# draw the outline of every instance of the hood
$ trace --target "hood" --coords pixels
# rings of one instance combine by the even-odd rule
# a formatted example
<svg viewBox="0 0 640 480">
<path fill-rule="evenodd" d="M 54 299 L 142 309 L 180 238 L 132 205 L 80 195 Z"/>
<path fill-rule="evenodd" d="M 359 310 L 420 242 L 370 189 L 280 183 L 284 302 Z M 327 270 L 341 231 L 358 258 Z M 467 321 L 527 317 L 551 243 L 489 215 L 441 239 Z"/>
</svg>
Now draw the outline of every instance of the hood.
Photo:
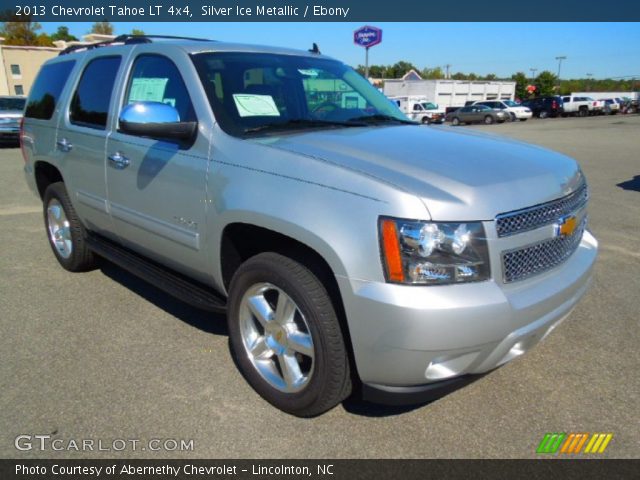
<svg viewBox="0 0 640 480">
<path fill-rule="evenodd" d="M 253 140 L 278 149 L 320 159 L 335 166 L 352 170 L 368 176 L 420 197 L 425 204 L 433 220 L 454 221 L 493 220 L 497 214 L 534 205 L 558 198 L 576 189 L 581 181 L 582 175 L 576 162 L 569 157 L 535 146 L 504 138 L 452 127 L 384 126 L 317 131 Z"/>
</svg>

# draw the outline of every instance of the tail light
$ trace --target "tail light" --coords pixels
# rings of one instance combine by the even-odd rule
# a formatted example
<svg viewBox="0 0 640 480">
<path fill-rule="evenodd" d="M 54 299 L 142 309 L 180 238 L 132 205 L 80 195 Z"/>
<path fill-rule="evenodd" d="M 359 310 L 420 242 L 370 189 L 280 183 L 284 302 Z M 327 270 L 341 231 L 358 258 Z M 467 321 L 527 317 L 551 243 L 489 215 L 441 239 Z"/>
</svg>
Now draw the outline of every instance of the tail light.
<svg viewBox="0 0 640 480">
<path fill-rule="evenodd" d="M 554 101 L 552 101 L 552 109 L 556 109 L 557 107 L 557 103 L 554 99 Z"/>
<path fill-rule="evenodd" d="M 594 108 L 596 105 L 597 107 L 597 103 L 595 100 L 593 103 Z"/>
<path fill-rule="evenodd" d="M 27 157 L 24 142 L 24 120 L 25 122 L 24 116 L 23 116 L 20 121 L 19 134 L 19 140 L 21 151 L 23 158 L 24 162 L 27 163 Z"/>
</svg>

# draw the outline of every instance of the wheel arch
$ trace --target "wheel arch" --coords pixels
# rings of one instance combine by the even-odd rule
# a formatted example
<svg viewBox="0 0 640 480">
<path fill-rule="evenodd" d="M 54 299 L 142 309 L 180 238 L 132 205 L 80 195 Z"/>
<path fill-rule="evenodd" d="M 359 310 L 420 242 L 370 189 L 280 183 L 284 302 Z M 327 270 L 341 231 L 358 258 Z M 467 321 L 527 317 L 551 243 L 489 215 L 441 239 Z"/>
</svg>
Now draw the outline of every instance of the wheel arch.
<svg viewBox="0 0 640 480">
<path fill-rule="evenodd" d="M 335 270 L 323 255 L 315 248 L 304 242 L 274 230 L 251 223 L 235 222 L 226 225 L 221 235 L 219 256 L 221 277 L 224 287 L 227 292 L 233 275 L 244 261 L 260 253 L 269 252 L 275 252 L 288 257 L 304 265 L 315 274 L 325 287 L 330 297 L 339 320 L 342 332 L 346 345 L 353 374 L 357 376 L 357 370 L 350 333 L 342 296 L 335 275 Z"/>
<path fill-rule="evenodd" d="M 64 179 L 59 169 L 51 163 L 44 161 L 37 161 L 34 165 L 34 174 L 38 193 L 41 199 L 43 199 L 45 191 L 50 184 L 58 182 L 64 182 Z"/>
</svg>

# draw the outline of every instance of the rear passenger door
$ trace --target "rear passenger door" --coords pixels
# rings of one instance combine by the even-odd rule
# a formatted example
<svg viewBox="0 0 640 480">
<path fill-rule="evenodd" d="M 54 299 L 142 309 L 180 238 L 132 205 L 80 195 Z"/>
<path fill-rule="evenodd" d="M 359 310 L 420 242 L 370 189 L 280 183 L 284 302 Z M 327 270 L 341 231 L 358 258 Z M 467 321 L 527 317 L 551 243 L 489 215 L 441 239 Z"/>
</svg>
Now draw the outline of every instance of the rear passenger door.
<svg viewBox="0 0 640 480">
<path fill-rule="evenodd" d="M 204 260 L 203 237 L 205 230 L 206 192 L 209 140 L 200 128 L 195 138 L 187 144 L 171 139 L 151 138 L 122 133 L 118 127 L 118 118 L 124 106 L 142 101 L 152 101 L 170 104 L 178 111 L 181 121 L 198 121 L 192 98 L 196 97 L 189 90 L 180 71 L 196 71 L 185 56 L 160 55 L 155 53 L 138 53 L 133 59 L 117 105 L 113 129 L 106 146 L 107 164 L 106 170 L 110 209 L 116 231 L 125 246 L 163 264 L 204 281 L 208 268 Z M 195 91 L 199 85 L 198 80 L 191 79 L 189 84 Z"/>
<path fill-rule="evenodd" d="M 60 119 L 56 141 L 56 148 L 64 174 L 67 190 L 81 219 L 90 230 L 110 236 L 113 229 L 108 211 L 104 168 L 107 127 L 115 81 L 122 63 L 122 57 L 118 55 L 91 56 L 84 65 L 78 79 L 73 87 L 67 109 Z"/>
</svg>

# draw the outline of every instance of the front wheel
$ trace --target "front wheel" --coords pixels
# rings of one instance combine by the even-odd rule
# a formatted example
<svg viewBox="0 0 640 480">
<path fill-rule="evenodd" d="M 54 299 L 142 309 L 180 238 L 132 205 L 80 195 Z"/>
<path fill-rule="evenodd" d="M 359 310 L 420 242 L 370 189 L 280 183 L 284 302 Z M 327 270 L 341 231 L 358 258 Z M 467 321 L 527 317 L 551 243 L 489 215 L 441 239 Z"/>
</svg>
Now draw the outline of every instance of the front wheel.
<svg viewBox="0 0 640 480">
<path fill-rule="evenodd" d="M 95 267 L 95 259 L 86 242 L 86 232 L 72 205 L 63 182 L 56 182 L 46 188 L 43 199 L 44 211 L 44 220 L 50 245 L 56 258 L 62 267 L 69 271 L 76 272 L 89 270 Z"/>
<path fill-rule="evenodd" d="M 494 123 L 494 118 L 492 116 L 488 115 L 484 117 L 484 123 L 488 125 Z"/>
<path fill-rule="evenodd" d="M 452 125 L 457 126 L 460 124 L 460 121 L 458 117 L 454 117 L 452 120 Z"/>
<path fill-rule="evenodd" d="M 540 119 L 544 119 L 548 117 L 549 115 L 547 111 L 546 110 L 542 110 L 541 112 L 540 110 L 539 117 Z"/>
<path fill-rule="evenodd" d="M 254 256 L 241 265 L 232 280 L 229 292 L 228 323 L 231 346 L 241 372 L 253 388 L 266 400 L 281 410 L 299 417 L 311 417 L 331 409 L 347 397 L 352 390 L 348 355 L 341 329 L 333 303 L 323 284 L 307 267 L 285 256 L 269 252 Z"/>
<path fill-rule="evenodd" d="M 421 119 L 421 123 L 424 125 L 430 125 L 431 123 L 430 119 L 428 117 L 424 117 Z"/>
</svg>

